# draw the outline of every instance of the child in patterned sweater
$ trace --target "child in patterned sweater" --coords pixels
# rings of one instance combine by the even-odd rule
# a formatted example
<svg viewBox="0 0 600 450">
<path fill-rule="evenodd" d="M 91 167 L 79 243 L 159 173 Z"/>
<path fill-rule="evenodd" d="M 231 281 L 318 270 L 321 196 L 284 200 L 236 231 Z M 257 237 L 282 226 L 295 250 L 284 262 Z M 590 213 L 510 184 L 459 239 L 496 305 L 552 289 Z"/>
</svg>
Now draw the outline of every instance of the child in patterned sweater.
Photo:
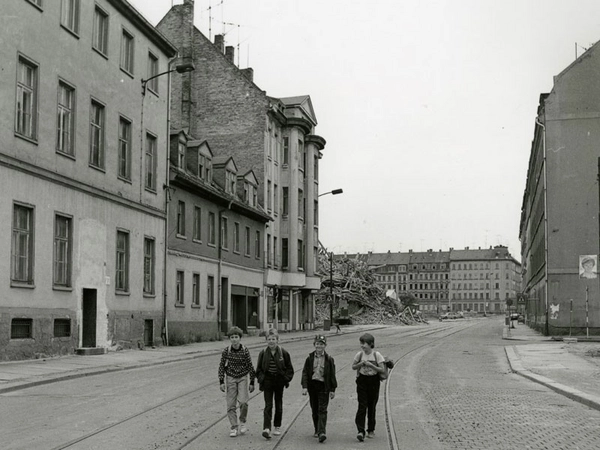
<svg viewBox="0 0 600 450">
<path fill-rule="evenodd" d="M 235 437 L 239 434 L 243 434 L 247 432 L 246 421 L 248 410 L 249 393 L 254 392 L 254 381 L 256 376 L 249 350 L 241 344 L 241 340 L 243 333 L 241 329 L 234 326 L 229 330 L 228 334 L 231 345 L 225 348 L 222 353 L 218 371 L 219 382 L 221 391 L 226 392 L 227 406 L 227 414 L 231 424 L 230 437 Z M 237 402 L 240 410 L 239 419 L 240 424 L 238 429 Z"/>
</svg>

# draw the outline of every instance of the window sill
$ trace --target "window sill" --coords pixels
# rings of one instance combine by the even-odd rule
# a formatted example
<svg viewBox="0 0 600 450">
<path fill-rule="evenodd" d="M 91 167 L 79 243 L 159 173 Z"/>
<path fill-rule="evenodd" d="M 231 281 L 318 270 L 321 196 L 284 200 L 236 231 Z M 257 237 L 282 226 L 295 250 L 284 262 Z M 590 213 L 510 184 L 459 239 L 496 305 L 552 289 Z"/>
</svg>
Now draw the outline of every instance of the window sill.
<svg viewBox="0 0 600 450">
<path fill-rule="evenodd" d="M 33 282 L 31 283 L 17 281 L 11 280 L 11 284 L 9 285 L 13 288 L 35 289 L 35 285 Z"/>
<path fill-rule="evenodd" d="M 216 244 L 208 242 L 210 243 L 207 244 L 209 247 L 216 248 Z"/>
<path fill-rule="evenodd" d="M 177 303 L 175 303 L 174 306 L 176 308 L 185 308 L 185 304 Z"/>
<path fill-rule="evenodd" d="M 201 309 L 201 305 L 192 304 L 191 307 L 193 309 Z"/>
<path fill-rule="evenodd" d="M 202 240 L 196 239 L 192 239 L 192 243 L 193 242 L 197 244 L 202 244 Z"/>
<path fill-rule="evenodd" d="M 213 305 L 207 305 L 206 308 L 209 309 L 215 309 L 215 306 Z"/>
<path fill-rule="evenodd" d="M 121 67 L 120 66 L 120 70 L 131 78 L 134 79 L 134 75 L 125 68 Z"/>
<path fill-rule="evenodd" d="M 116 292 L 115 290 L 115 295 L 120 296 L 130 296 L 130 292 L 128 291 L 121 290 L 117 290 Z"/>
<path fill-rule="evenodd" d="M 143 297 L 146 298 L 150 298 L 148 299 L 155 298 L 156 298 L 156 294 L 154 293 L 143 293 Z"/>
<path fill-rule="evenodd" d="M 76 160 L 75 155 L 73 154 L 67 153 L 63 151 L 57 149 L 56 152 L 59 155 L 65 157 L 74 161 Z"/>
<path fill-rule="evenodd" d="M 107 173 L 106 172 L 104 167 L 93 165 L 95 164 L 90 163 L 89 166 L 90 168 L 94 169 L 103 173 Z"/>
<path fill-rule="evenodd" d="M 14 133 L 16 137 L 20 138 L 33 144 L 38 145 L 38 142 L 36 138 L 27 136 L 23 134 L 16 131 Z"/>
<path fill-rule="evenodd" d="M 104 53 L 100 50 L 94 47 L 92 47 L 93 50 L 102 57 L 107 60 L 109 59 L 107 54 Z"/>
<path fill-rule="evenodd" d="M 157 195 L 157 190 L 155 188 L 151 188 L 146 186 L 145 189 L 145 191 L 152 194 Z"/>
<path fill-rule="evenodd" d="M 187 237 L 184 235 L 182 235 L 178 233 L 176 236 L 177 239 L 187 240 Z"/>
<path fill-rule="evenodd" d="M 41 6 L 37 4 L 33 1 L 31 0 L 27 0 L 29 4 L 30 4 L 42 12 L 43 12 L 43 10 L 42 6 Z"/>
<path fill-rule="evenodd" d="M 56 291 L 72 292 L 73 291 L 73 287 L 69 286 L 64 286 L 54 285 L 52 289 Z"/>
<path fill-rule="evenodd" d="M 147 89 L 147 91 L 152 93 L 153 94 L 157 97 L 160 97 L 158 92 L 148 86 Z"/>
<path fill-rule="evenodd" d="M 117 178 L 121 181 L 127 184 L 132 184 L 132 182 L 131 178 L 128 178 L 121 176 L 118 175 Z"/>
<path fill-rule="evenodd" d="M 72 30 L 63 24 L 61 24 L 61 28 L 68 32 L 70 34 L 74 37 L 78 39 L 80 38 L 80 37 L 76 31 Z"/>
</svg>

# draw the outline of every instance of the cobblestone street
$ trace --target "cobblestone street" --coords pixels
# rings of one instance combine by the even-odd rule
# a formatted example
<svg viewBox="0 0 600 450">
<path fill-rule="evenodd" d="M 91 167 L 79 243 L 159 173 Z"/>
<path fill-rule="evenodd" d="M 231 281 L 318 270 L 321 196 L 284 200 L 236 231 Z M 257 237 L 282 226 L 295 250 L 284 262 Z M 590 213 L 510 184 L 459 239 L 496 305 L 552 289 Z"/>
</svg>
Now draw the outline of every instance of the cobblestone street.
<svg viewBox="0 0 600 450">
<path fill-rule="evenodd" d="M 600 412 L 570 400 L 544 387 L 511 373 L 503 349 L 504 343 L 498 339 L 493 327 L 487 327 L 483 323 L 454 336 L 451 340 L 439 344 L 424 354 L 416 374 L 420 393 L 427 403 L 441 448 L 456 449 L 600 449 L 600 435 L 597 431 L 600 425 Z M 444 366 L 443 372 L 435 369 Z"/>
</svg>

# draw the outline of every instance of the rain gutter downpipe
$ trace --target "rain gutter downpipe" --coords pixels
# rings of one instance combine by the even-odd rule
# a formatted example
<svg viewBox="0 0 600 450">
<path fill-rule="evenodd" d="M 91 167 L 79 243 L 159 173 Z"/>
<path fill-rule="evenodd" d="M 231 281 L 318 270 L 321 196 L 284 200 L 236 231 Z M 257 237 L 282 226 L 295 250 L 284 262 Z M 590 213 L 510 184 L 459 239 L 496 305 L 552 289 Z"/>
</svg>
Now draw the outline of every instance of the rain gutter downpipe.
<svg viewBox="0 0 600 450">
<path fill-rule="evenodd" d="M 545 262 L 544 266 L 545 270 L 545 287 L 544 291 L 545 309 L 545 328 L 544 333 L 547 337 L 549 334 L 549 317 L 548 313 L 549 309 L 548 300 L 548 290 L 549 284 L 548 277 L 549 271 L 548 267 L 549 263 L 548 258 L 548 213 L 547 190 L 547 165 L 546 142 L 546 126 L 536 116 L 535 123 L 542 128 L 542 141 L 543 163 L 543 182 L 544 222 L 544 244 Z"/>
</svg>

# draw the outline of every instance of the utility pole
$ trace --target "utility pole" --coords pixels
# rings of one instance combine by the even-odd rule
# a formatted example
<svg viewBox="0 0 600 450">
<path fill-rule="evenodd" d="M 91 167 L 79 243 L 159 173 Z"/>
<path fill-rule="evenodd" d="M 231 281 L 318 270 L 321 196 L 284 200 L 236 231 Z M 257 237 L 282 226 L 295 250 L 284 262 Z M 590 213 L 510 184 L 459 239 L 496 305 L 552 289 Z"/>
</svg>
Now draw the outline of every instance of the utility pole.
<svg viewBox="0 0 600 450">
<path fill-rule="evenodd" d="M 330 312 L 330 326 L 333 326 L 333 300 L 334 302 L 333 293 L 333 252 L 334 251 L 330 252 L 330 306 L 329 304 Z"/>
</svg>

